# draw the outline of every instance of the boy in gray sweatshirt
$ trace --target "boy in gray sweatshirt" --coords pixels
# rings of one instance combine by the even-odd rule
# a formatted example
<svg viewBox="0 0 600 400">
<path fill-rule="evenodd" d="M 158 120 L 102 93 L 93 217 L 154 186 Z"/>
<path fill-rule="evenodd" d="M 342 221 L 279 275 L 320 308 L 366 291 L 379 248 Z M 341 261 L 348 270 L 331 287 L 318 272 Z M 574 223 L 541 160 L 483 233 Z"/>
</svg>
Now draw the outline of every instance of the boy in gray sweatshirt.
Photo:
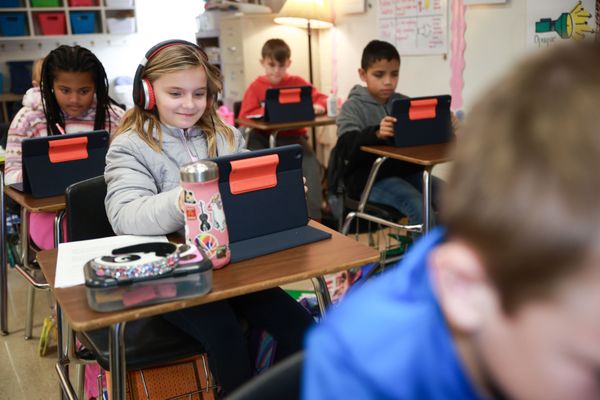
<svg viewBox="0 0 600 400">
<path fill-rule="evenodd" d="M 337 118 L 337 127 L 338 141 L 335 148 L 336 156 L 343 161 L 342 171 L 338 173 L 339 179 L 343 180 L 344 190 L 350 198 L 359 199 L 364 188 L 372 165 L 377 156 L 359 150 L 361 146 L 378 145 L 386 145 L 394 135 L 395 118 L 389 115 L 394 100 L 408 97 L 395 91 L 399 78 L 400 56 L 395 47 L 388 42 L 373 40 L 363 50 L 359 77 L 367 86 L 357 85 L 353 87 Z M 388 160 L 381 166 L 369 197 L 369 201 L 390 206 L 407 216 L 411 224 L 423 223 L 422 168 L 416 165 L 396 160 Z M 330 193 L 330 200 L 335 217 L 341 217 L 340 200 Z M 439 179 L 433 177 L 432 184 L 435 199 L 436 188 L 439 184 Z"/>
</svg>

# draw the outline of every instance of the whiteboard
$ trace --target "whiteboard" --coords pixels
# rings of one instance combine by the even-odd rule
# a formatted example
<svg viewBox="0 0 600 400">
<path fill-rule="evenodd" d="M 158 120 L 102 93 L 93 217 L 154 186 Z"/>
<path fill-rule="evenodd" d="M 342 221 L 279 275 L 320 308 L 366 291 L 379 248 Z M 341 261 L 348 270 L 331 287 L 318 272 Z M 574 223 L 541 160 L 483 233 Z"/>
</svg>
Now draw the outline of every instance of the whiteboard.
<svg viewBox="0 0 600 400">
<path fill-rule="evenodd" d="M 447 53 L 448 45 L 448 7 L 447 0 L 378 0 L 377 22 L 379 39 L 393 43 L 401 55 L 431 55 Z"/>
</svg>

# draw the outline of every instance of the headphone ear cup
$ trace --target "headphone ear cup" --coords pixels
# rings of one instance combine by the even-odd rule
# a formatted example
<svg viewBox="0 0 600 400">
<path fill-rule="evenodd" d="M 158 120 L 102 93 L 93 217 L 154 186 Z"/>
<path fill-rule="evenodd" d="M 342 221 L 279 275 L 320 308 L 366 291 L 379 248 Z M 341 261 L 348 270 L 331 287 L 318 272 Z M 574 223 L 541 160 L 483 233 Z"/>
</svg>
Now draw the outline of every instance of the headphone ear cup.
<svg viewBox="0 0 600 400">
<path fill-rule="evenodd" d="M 143 95 L 141 98 L 143 98 L 143 103 L 142 107 L 146 110 L 152 110 L 155 106 L 155 95 L 151 83 L 146 79 L 141 79 L 141 88 Z"/>
</svg>

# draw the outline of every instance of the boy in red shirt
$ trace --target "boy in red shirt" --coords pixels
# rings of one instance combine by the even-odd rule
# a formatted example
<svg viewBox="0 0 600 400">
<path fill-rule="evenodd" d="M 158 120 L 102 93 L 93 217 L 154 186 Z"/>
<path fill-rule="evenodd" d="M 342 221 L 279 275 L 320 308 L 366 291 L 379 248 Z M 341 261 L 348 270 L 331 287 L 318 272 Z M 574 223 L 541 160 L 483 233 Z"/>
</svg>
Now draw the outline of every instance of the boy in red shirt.
<svg viewBox="0 0 600 400">
<path fill-rule="evenodd" d="M 244 119 L 251 115 L 264 115 L 264 103 L 267 89 L 290 86 L 303 86 L 312 85 L 299 76 L 286 74 L 291 62 L 291 51 L 288 45 L 281 39 L 270 39 L 263 45 L 260 62 L 265 70 L 265 75 L 259 77 L 247 88 L 243 99 L 239 117 Z M 309 216 L 313 219 L 320 220 L 321 216 L 321 201 L 322 203 L 320 165 L 311 147 L 307 142 L 305 128 L 277 132 L 276 146 L 294 144 L 300 144 L 304 149 L 303 164 L 303 173 L 306 179 L 308 189 L 307 196 Z M 247 148 L 253 150 L 269 148 L 269 132 L 252 130 L 249 136 Z M 315 115 L 321 115 L 325 113 L 327 96 L 319 92 L 313 86 L 312 93 Z"/>
</svg>

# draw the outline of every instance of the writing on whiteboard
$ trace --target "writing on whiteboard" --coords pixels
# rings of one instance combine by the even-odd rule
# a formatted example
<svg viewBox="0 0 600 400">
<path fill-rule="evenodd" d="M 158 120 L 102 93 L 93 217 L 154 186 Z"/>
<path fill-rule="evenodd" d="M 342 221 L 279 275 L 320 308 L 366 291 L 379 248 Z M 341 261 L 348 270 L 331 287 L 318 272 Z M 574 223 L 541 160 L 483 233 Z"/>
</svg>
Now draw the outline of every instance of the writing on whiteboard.
<svg viewBox="0 0 600 400">
<path fill-rule="evenodd" d="M 401 55 L 416 55 L 443 54 L 447 52 L 447 29 L 448 23 L 447 0 L 378 0 L 378 37 L 395 45 Z"/>
</svg>

